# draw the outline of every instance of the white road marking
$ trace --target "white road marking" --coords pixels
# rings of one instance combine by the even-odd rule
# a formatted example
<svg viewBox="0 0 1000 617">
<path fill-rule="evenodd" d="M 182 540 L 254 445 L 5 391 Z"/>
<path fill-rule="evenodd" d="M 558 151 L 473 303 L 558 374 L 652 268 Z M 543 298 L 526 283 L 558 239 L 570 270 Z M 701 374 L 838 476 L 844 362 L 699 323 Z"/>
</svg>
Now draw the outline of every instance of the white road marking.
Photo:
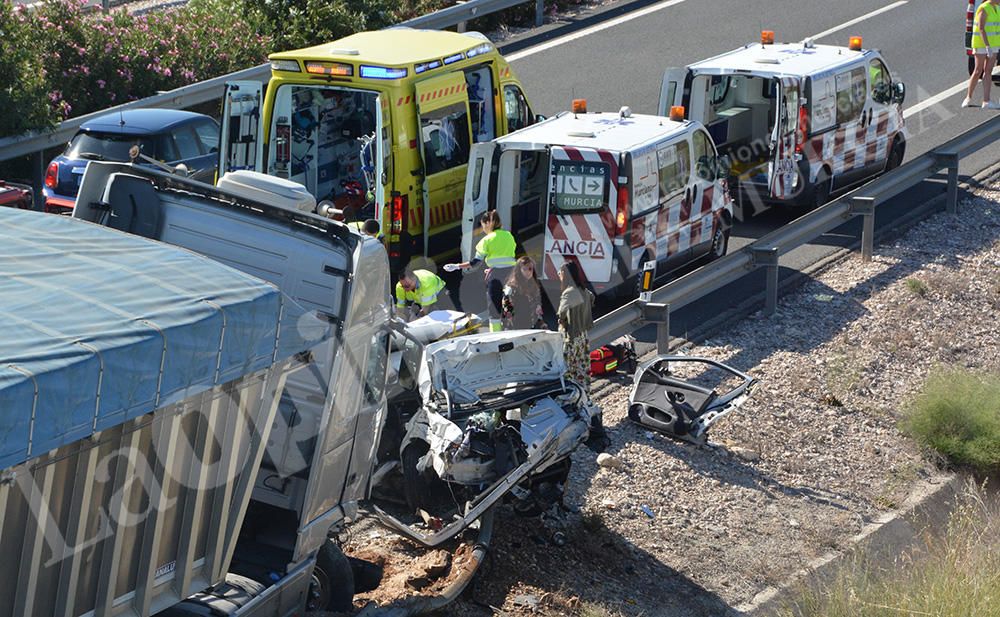
<svg viewBox="0 0 1000 617">
<path fill-rule="evenodd" d="M 965 90 L 968 84 L 968 79 L 959 83 L 904 110 L 903 114 L 904 118 L 917 114 L 934 105 Z"/>
<path fill-rule="evenodd" d="M 830 29 L 824 31 L 811 37 L 814 41 L 830 35 L 873 17 L 907 4 L 909 0 L 900 0 L 896 2 L 849 21 Z"/>
<path fill-rule="evenodd" d="M 508 61 L 514 61 L 555 47 L 633 20 L 682 3 L 687 0 L 665 0 L 665 1 L 645 8 L 581 30 L 573 33 L 533 47 L 506 55 Z"/>
</svg>

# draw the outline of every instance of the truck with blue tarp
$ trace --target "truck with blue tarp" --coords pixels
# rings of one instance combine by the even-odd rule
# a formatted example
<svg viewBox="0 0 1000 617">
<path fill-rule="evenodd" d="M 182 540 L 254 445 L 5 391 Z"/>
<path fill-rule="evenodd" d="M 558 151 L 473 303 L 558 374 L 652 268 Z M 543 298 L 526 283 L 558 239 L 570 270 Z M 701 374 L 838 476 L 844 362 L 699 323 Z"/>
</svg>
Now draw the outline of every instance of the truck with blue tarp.
<svg viewBox="0 0 1000 617">
<path fill-rule="evenodd" d="M 124 231 L 120 212 L 110 226 L 15 209 L 0 209 L 0 539 L 6 585 L 0 586 L 0 617 L 238 615 L 295 615 L 305 610 L 348 607 L 353 593 L 353 568 L 328 535 L 352 514 L 367 485 L 377 417 L 384 412 L 386 295 L 387 257 L 379 242 L 362 243 L 355 235 L 257 205 L 221 200 L 205 208 L 182 208 L 168 224 L 172 233 L 214 247 L 212 258 Z M 281 286 L 237 263 L 247 248 L 257 251 L 256 267 L 284 273 Z M 346 347 L 362 349 L 362 356 L 342 353 Z"/>
</svg>

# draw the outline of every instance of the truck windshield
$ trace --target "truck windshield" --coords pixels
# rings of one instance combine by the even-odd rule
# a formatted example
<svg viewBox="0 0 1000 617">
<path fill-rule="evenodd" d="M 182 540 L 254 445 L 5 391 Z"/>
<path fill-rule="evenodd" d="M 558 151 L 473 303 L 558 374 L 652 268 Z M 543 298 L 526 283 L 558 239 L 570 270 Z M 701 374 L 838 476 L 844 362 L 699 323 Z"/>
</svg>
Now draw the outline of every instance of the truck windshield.
<svg viewBox="0 0 1000 617">
<path fill-rule="evenodd" d="M 303 185 L 319 200 L 331 200 L 338 208 L 359 212 L 367 203 L 366 192 L 374 190 L 374 175 L 379 146 L 376 139 L 377 105 L 377 92 L 340 87 L 286 84 L 279 87 L 276 93 L 270 129 L 271 139 L 267 158 L 269 174 L 286 178 Z"/>
<path fill-rule="evenodd" d="M 556 210 L 560 213 L 570 214 L 596 212 L 605 207 L 608 202 L 610 167 L 605 163 L 582 161 L 569 161 L 555 160 L 553 164 L 554 188 L 552 199 Z"/>
</svg>

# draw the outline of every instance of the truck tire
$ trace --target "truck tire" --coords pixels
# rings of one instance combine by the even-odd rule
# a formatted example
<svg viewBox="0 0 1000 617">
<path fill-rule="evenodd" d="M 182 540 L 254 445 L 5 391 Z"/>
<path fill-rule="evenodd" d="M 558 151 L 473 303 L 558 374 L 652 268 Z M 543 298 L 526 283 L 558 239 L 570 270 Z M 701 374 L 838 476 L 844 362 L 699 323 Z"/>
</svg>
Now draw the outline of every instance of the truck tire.
<svg viewBox="0 0 1000 617">
<path fill-rule="evenodd" d="M 308 610 L 315 611 L 349 612 L 353 609 L 354 581 L 353 571 L 347 557 L 333 541 L 328 539 L 319 550 L 312 576 L 307 603 Z"/>
</svg>

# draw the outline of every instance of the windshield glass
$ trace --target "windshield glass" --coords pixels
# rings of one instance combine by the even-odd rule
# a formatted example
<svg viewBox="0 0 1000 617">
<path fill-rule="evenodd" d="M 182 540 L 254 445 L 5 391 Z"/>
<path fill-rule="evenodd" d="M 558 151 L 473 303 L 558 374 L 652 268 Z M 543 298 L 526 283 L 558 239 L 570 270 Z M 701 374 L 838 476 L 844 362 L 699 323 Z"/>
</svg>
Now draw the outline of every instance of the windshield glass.
<svg viewBox="0 0 1000 617">
<path fill-rule="evenodd" d="M 68 157 L 92 160 L 125 161 L 130 160 L 128 153 L 133 144 L 140 144 L 142 153 L 157 159 L 161 158 L 155 146 L 154 137 L 90 132 L 88 133 L 79 133 L 72 138 L 64 154 Z"/>
<path fill-rule="evenodd" d="M 331 200 L 342 210 L 355 210 L 355 215 L 367 205 L 366 193 L 375 190 L 375 167 L 380 147 L 375 137 L 378 103 L 377 92 L 339 87 L 285 84 L 278 88 L 273 109 L 268 150 L 268 174 L 289 179 L 303 185 L 319 200 Z"/>
</svg>

